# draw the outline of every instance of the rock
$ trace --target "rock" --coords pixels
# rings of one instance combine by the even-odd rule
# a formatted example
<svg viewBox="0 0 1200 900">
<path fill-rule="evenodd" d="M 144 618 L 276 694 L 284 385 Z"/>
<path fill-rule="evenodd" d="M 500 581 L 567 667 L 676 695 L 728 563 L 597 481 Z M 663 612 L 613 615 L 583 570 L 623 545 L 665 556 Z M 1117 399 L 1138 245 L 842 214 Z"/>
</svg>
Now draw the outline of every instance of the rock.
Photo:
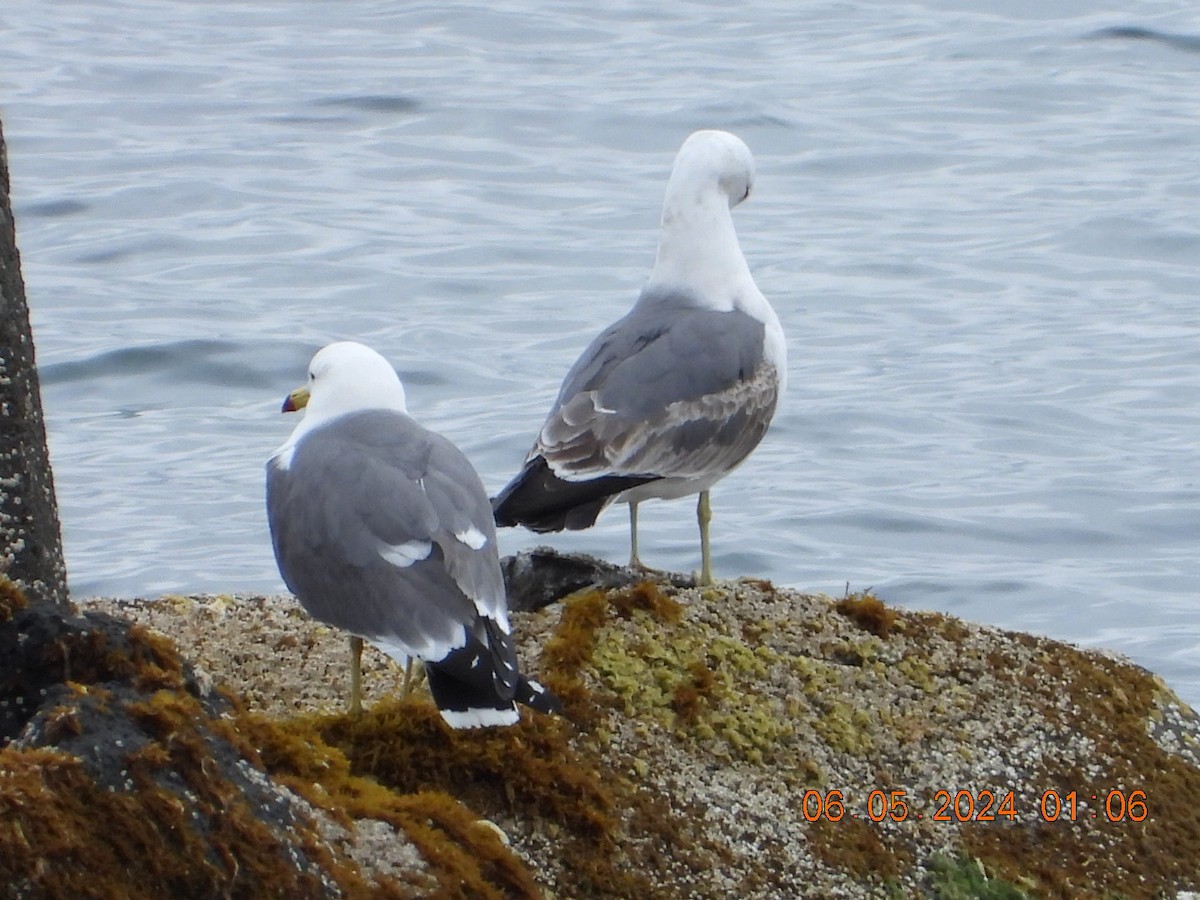
<svg viewBox="0 0 1200 900">
<path fill-rule="evenodd" d="M 696 580 L 692 577 L 668 572 L 651 572 L 616 565 L 586 554 L 576 553 L 560 553 L 548 547 L 539 547 L 501 559 L 510 611 L 536 611 L 578 591 L 591 588 L 606 589 L 631 586 L 648 578 L 665 580 L 677 587 L 693 586 Z"/>
<path fill-rule="evenodd" d="M 227 718 L 210 719 L 206 733 L 228 737 L 243 759 L 343 827 L 359 868 L 319 865 L 346 894 L 353 875 L 369 896 L 392 890 L 477 896 L 632 897 L 1172 897 L 1200 886 L 1200 720 L 1158 677 L 1122 659 L 1043 638 L 974 625 L 945 615 L 898 610 L 862 594 L 833 600 L 746 579 L 699 589 L 683 577 L 596 588 L 619 569 L 539 551 L 517 566 L 536 607 L 560 589 L 569 597 L 513 619 L 523 665 L 565 700 L 563 717 L 526 713 L 514 727 L 455 733 L 445 728 L 427 696 L 384 697 L 402 674 L 378 658 L 366 672 L 375 697 L 360 720 L 344 716 L 345 639 L 303 617 L 289 598 L 176 598 L 136 604 L 98 604 L 169 633 L 218 683 L 261 699 L 271 716 L 231 706 Z M 58 694 L 24 724 L 22 734 L 60 733 L 55 746 L 20 751 L 85 758 L 94 710 L 76 713 L 82 731 L 52 712 L 69 694 Z M 163 743 L 163 730 L 142 712 L 120 739 Z M 58 756 L 43 756 L 44 803 L 56 794 Z M 30 796 L 16 804 L 0 789 L 0 804 L 33 822 Z M 113 756 L 94 763 L 97 783 L 111 787 Z M 80 844 L 93 853 L 102 836 L 81 832 Z M 339 839 L 329 837 L 330 859 L 341 860 Z M 68 856 L 56 872 L 84 867 Z M 397 840 L 379 839 L 381 823 Z"/>
<path fill-rule="evenodd" d="M 166 639 L 139 625 L 101 613 L 62 612 L 47 604 L 27 606 L 11 582 L 0 580 L 5 602 L 0 614 L 0 727 L 5 745 L 0 752 L 0 883 L 3 896 L 27 898 L 75 896 L 146 897 L 340 897 L 363 888 L 358 866 L 326 834 L 334 830 L 319 811 L 266 776 L 232 722 L 236 702 L 206 688 Z"/>
</svg>

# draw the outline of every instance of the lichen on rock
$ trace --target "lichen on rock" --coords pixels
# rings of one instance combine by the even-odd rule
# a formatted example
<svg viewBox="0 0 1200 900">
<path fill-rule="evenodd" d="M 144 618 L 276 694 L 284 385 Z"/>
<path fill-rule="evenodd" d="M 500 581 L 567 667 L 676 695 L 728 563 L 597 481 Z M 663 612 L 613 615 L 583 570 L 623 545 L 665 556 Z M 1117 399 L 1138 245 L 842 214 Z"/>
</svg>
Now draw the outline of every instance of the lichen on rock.
<svg viewBox="0 0 1200 900">
<path fill-rule="evenodd" d="M 401 674 L 381 657 L 369 657 L 367 686 L 375 698 L 360 722 L 342 715 L 344 640 L 297 615 L 288 598 L 196 598 L 124 607 L 123 611 L 174 635 L 217 681 L 246 690 L 264 711 L 234 713 L 236 727 L 268 774 L 350 831 L 365 821 L 404 833 L 439 889 L 457 880 L 479 896 L 777 897 L 801 894 L 848 897 L 938 896 L 985 882 L 990 896 L 1150 898 L 1199 887 L 1200 720 L 1153 675 L 1123 660 L 1042 638 L 973 625 L 948 616 L 891 609 L 868 594 L 834 600 L 747 580 L 698 590 L 685 579 L 645 581 L 582 588 L 548 607 L 513 616 L 521 657 L 566 703 L 563 718 L 525 714 L 517 727 L 455 734 L 442 727 L 427 698 L 388 699 Z M 1074 820 L 1046 821 L 1054 798 L 1075 803 Z M 58 727 L 68 733 L 75 726 L 58 711 Z"/>
</svg>

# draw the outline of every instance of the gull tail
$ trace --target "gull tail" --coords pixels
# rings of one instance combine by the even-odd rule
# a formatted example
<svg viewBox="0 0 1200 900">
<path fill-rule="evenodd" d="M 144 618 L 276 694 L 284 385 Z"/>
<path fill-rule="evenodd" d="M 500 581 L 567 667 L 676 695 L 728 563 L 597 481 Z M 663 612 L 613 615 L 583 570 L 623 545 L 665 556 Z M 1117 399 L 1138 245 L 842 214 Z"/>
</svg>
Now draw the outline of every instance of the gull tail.
<svg viewBox="0 0 1200 900">
<path fill-rule="evenodd" d="M 562 706 L 553 694 L 518 671 L 516 656 L 509 637 L 492 620 L 484 619 L 488 644 L 472 634 L 465 646 L 452 651 L 442 659 L 425 663 L 430 691 L 443 719 L 453 728 L 513 725 L 519 720 L 516 704 L 520 703 L 542 713 L 558 713 Z"/>
<path fill-rule="evenodd" d="M 522 525 L 536 532 L 547 532 L 585 529 L 593 525 L 600 513 L 616 496 L 629 489 L 658 479 L 658 476 L 635 476 L 607 475 L 584 481 L 570 481 L 559 478 L 551 469 L 544 457 L 538 455 L 527 461 L 521 472 L 491 501 L 496 524 L 501 527 Z"/>
</svg>

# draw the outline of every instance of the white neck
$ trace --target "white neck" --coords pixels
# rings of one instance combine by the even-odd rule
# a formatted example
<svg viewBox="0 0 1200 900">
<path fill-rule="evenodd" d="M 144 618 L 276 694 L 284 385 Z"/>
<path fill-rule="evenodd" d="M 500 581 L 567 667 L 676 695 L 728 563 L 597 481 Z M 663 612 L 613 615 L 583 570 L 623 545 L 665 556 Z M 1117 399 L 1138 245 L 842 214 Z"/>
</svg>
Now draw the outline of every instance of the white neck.
<svg viewBox="0 0 1200 900">
<path fill-rule="evenodd" d="M 732 309 L 748 286 L 753 290 L 753 279 L 739 245 L 726 195 L 709 182 L 698 191 L 694 185 L 677 185 L 673 177 L 664 206 L 658 251 L 647 287 L 679 290 L 703 299 L 704 305 L 720 309 Z"/>
<path fill-rule="evenodd" d="M 765 324 L 765 356 L 777 368 L 781 393 L 786 384 L 786 345 L 778 317 L 755 283 L 739 243 L 730 212 L 748 196 L 754 180 L 753 162 L 748 149 L 738 138 L 725 132 L 697 132 L 687 139 L 678 154 L 665 192 L 658 249 L 654 267 L 641 297 L 652 303 L 656 297 L 670 297 L 674 303 L 685 297 L 700 307 L 720 311 L 740 310 Z"/>
</svg>

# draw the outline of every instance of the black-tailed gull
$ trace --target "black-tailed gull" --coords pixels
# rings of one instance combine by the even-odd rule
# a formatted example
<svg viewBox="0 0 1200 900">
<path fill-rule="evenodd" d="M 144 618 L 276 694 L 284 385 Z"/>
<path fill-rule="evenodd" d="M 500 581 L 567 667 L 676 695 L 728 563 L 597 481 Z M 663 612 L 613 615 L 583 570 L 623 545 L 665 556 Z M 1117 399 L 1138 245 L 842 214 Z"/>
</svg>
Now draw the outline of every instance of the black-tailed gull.
<svg viewBox="0 0 1200 900">
<path fill-rule="evenodd" d="M 516 723 L 514 700 L 546 712 L 558 709 L 554 697 L 520 673 L 509 631 L 506 594 L 497 555 L 495 528 L 487 495 L 471 463 L 450 441 L 418 424 L 407 413 L 404 389 L 393 367 L 374 350 L 351 341 L 328 344 L 312 358 L 306 387 L 295 390 L 284 403 L 284 411 L 304 408 L 304 418 L 267 463 L 267 510 L 275 555 L 285 583 L 313 617 L 369 641 L 401 662 L 414 658 L 424 660 L 430 689 L 445 721 L 456 728 Z M 351 706 L 358 709 L 359 659 L 354 651 Z"/>
<path fill-rule="evenodd" d="M 671 499 L 699 492 L 697 512 L 701 539 L 701 582 L 711 583 L 709 488 L 743 461 L 763 438 L 786 386 L 786 345 L 779 319 L 754 282 L 736 237 L 730 210 L 748 196 L 754 179 L 754 162 L 748 147 L 732 133 L 708 130 L 691 134 L 679 150 L 666 190 L 657 256 L 651 275 L 631 311 L 597 337 L 569 371 L 522 470 L 492 502 L 500 526 L 522 525 L 539 532 L 589 528 L 609 503 L 622 500 L 630 505 L 631 564 L 638 565 L 637 504 L 649 498 Z"/>
</svg>

